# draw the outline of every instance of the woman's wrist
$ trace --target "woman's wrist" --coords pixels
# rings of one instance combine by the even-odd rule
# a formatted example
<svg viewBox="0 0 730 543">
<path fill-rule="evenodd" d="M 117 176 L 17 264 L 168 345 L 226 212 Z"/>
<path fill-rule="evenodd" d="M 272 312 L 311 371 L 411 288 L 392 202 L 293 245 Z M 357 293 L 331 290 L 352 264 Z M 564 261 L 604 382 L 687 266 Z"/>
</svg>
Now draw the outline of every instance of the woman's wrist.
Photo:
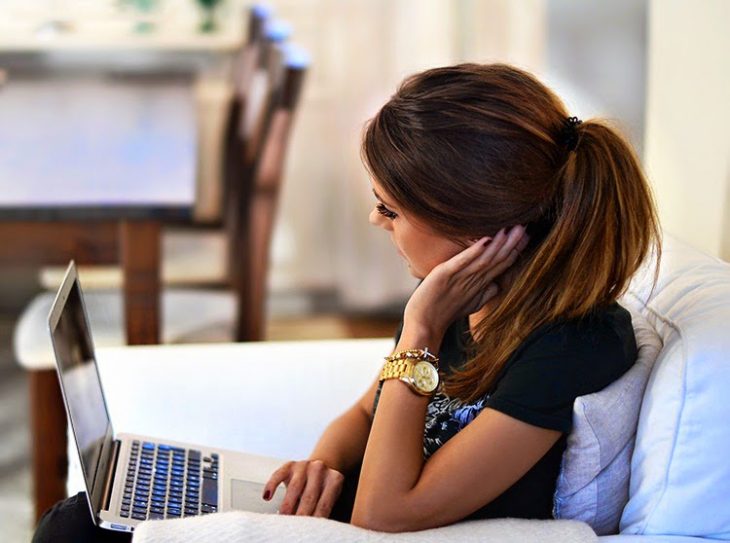
<svg viewBox="0 0 730 543">
<path fill-rule="evenodd" d="M 422 349 L 426 348 L 435 355 L 437 356 L 444 336 L 444 331 L 438 329 L 434 329 L 426 326 L 404 323 L 402 331 L 397 345 L 395 351 L 398 352 L 411 349 Z"/>
</svg>

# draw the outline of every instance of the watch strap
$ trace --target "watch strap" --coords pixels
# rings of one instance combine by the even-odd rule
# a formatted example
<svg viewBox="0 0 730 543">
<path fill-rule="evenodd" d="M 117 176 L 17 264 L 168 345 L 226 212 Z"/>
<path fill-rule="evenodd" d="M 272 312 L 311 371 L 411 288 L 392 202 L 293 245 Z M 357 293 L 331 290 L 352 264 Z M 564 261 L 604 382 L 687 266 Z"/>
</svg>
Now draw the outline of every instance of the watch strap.
<svg viewBox="0 0 730 543">
<path fill-rule="evenodd" d="M 397 360 L 390 360 L 385 363 L 380 374 L 380 382 L 387 379 L 400 378 L 408 374 L 413 364 L 412 360 L 404 359 Z"/>
</svg>

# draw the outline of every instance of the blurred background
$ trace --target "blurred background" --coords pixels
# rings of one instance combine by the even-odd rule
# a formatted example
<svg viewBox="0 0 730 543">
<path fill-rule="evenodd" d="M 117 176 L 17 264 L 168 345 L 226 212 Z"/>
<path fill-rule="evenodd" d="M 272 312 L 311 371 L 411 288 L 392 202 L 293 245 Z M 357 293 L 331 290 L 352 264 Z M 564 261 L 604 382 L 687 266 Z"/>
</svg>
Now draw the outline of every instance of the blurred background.
<svg viewBox="0 0 730 543">
<path fill-rule="evenodd" d="M 730 2 L 719 0 L 590 0 L 271 0 L 265 13 L 279 22 L 266 30 L 269 41 L 297 43 L 297 59 L 308 67 L 288 141 L 270 246 L 262 339 L 389 336 L 415 283 L 386 236 L 369 226 L 366 218 L 374 202 L 358 150 L 362 127 L 406 75 L 425 68 L 462 62 L 509 62 L 534 72 L 563 98 L 572 114 L 584 119 L 596 116 L 612 118 L 638 151 L 654 189 L 665 229 L 711 254 L 730 261 L 730 100 Z M 242 48 L 250 41 L 250 1 L 227 0 L 0 0 L 0 224 L 22 218 L 18 209 L 73 206 L 65 197 L 79 178 L 91 178 L 86 204 L 103 214 L 106 203 L 94 186 L 119 182 L 116 202 L 133 208 L 136 187 L 159 186 L 159 193 L 148 197 L 192 204 L 192 223 L 214 228 L 229 201 L 223 188 L 225 135 Z M 0 248 L 0 521 L 4 541 L 28 541 L 34 521 L 31 492 L 28 390 L 12 336 L 20 315 L 40 292 L 52 289 L 54 270 Z M 121 159 L 106 152 L 79 157 L 79 151 L 92 143 L 111 142 L 125 151 Z M 0 228 L 0 244 L 26 255 L 34 249 Z M 43 177 L 45 185 L 27 180 L 19 171 Z M 166 157 L 170 170 L 159 170 L 157 158 Z M 122 175 L 125 160 L 139 167 Z M 193 182 L 167 182 L 174 176 Z M 193 265 L 216 267 L 203 260 Z"/>
</svg>

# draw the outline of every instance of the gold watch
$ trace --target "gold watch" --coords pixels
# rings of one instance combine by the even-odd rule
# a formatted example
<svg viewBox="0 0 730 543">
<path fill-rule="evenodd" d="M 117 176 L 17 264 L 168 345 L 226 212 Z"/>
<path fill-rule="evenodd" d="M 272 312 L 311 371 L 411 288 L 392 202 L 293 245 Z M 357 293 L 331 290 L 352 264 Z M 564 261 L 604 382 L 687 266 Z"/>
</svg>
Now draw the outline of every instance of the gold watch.
<svg viewBox="0 0 730 543">
<path fill-rule="evenodd" d="M 381 371 L 380 376 L 380 382 L 389 379 L 398 379 L 408 384 L 413 391 L 420 395 L 429 396 L 439 387 L 439 376 L 437 368 L 438 359 L 426 350 L 415 349 L 395 354 L 386 358 L 386 362 Z"/>
</svg>

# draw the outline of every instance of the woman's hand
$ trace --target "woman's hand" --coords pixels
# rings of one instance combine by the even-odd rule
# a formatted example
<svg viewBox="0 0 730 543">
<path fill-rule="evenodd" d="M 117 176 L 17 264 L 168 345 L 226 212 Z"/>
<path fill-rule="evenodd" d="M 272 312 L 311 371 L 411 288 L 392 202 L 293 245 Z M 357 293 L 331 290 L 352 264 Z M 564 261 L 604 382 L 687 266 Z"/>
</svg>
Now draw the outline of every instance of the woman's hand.
<svg viewBox="0 0 730 543">
<path fill-rule="evenodd" d="M 271 499 L 279 484 L 283 482 L 286 486 L 286 493 L 279 510 L 279 514 L 293 514 L 328 518 L 334 505 L 342 490 L 344 479 L 344 475 L 338 471 L 330 468 L 320 460 L 305 460 L 303 461 L 291 461 L 286 463 L 274 472 L 264 488 L 263 498 L 267 501 Z"/>
<path fill-rule="evenodd" d="M 490 241 L 486 236 L 450 259 L 434 267 L 410 297 L 404 313 L 404 327 L 411 327 L 439 337 L 454 320 L 477 311 L 498 294 L 500 288 L 493 282 L 511 266 L 528 243 L 528 239 L 523 226 L 518 225 L 511 228 L 507 234 L 503 229 Z"/>
</svg>

